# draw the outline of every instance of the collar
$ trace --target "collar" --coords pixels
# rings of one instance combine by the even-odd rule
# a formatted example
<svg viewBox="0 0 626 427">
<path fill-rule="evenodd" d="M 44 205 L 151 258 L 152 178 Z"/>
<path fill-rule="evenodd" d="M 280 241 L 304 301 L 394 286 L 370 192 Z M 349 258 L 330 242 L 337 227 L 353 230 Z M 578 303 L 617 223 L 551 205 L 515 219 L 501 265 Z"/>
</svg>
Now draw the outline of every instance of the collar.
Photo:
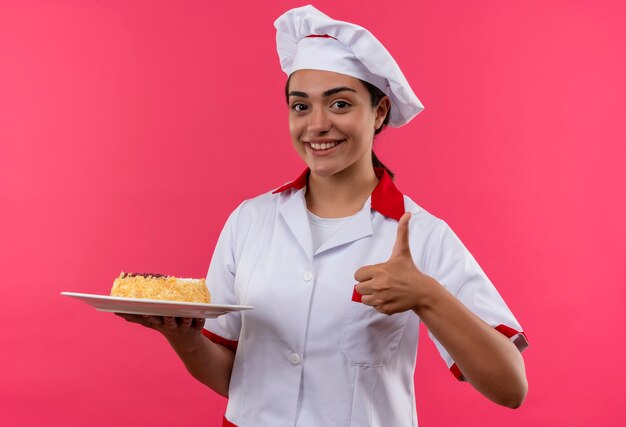
<svg viewBox="0 0 626 427">
<path fill-rule="evenodd" d="M 374 170 L 379 181 L 371 195 L 371 208 L 385 216 L 399 221 L 405 211 L 403 194 L 396 187 L 384 168 L 379 167 L 375 167 Z M 306 186 L 310 170 L 307 168 L 304 172 L 299 175 L 295 180 L 288 183 L 275 190 L 272 194 L 281 193 L 291 189 L 300 190 Z"/>
</svg>

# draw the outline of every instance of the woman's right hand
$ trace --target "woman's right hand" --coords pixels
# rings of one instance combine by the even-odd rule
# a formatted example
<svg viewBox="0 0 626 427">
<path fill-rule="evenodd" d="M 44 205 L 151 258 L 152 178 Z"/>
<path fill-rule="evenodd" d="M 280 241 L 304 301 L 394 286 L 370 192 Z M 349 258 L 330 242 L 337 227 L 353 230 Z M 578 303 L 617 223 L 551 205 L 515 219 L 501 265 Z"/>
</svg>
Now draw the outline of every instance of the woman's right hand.
<svg viewBox="0 0 626 427">
<path fill-rule="evenodd" d="M 234 359 L 234 352 L 229 349 L 206 338 L 202 333 L 205 319 L 201 318 L 181 318 L 162 316 L 141 315 L 120 313 L 114 313 L 126 320 L 160 332 L 166 339 L 181 359 L 190 373 L 198 380 L 223 396 L 228 397 L 228 392 Z"/>
<path fill-rule="evenodd" d="M 180 318 L 165 316 L 142 315 L 122 313 L 114 313 L 118 316 L 130 322 L 139 324 L 143 326 L 160 332 L 170 343 L 176 350 L 191 350 L 197 344 L 197 340 L 202 337 L 201 332 L 205 322 L 204 318 Z"/>
</svg>

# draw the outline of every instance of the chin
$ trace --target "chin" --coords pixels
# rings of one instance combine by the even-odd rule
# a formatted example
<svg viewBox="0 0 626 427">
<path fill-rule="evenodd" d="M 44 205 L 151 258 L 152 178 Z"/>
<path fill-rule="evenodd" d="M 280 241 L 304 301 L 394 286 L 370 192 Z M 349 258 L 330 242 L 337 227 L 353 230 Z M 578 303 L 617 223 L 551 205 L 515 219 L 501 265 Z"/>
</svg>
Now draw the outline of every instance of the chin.
<svg viewBox="0 0 626 427">
<path fill-rule="evenodd" d="M 323 178 L 331 176 L 338 172 L 337 168 L 335 168 L 330 166 L 322 165 L 308 165 L 312 173 L 313 173 L 318 176 Z"/>
</svg>

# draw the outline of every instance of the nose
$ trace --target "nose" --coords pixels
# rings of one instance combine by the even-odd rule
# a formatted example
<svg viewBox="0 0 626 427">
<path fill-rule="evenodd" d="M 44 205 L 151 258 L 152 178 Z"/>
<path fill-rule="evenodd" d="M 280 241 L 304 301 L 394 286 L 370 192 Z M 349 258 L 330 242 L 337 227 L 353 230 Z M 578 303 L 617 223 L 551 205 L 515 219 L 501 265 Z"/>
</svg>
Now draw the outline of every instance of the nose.
<svg viewBox="0 0 626 427">
<path fill-rule="evenodd" d="M 313 108 L 309 115 L 308 128 L 308 132 L 311 134 L 321 134 L 328 131 L 332 127 L 332 123 L 329 117 L 327 112 L 322 108 Z"/>
</svg>

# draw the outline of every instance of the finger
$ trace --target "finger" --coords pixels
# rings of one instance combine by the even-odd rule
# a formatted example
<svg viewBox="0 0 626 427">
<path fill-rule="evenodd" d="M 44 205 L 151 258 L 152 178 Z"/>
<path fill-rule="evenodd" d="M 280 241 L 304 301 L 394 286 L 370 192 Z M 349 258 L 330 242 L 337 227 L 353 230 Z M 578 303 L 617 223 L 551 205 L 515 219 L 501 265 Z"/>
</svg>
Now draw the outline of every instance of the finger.
<svg viewBox="0 0 626 427">
<path fill-rule="evenodd" d="M 370 295 L 362 295 L 361 299 L 360 303 L 361 302 L 366 305 L 374 307 L 379 303 L 377 296 L 372 294 L 368 294 Z"/>
<path fill-rule="evenodd" d="M 188 329 L 190 328 L 192 324 L 193 318 L 181 318 L 179 324 L 182 329 Z"/>
<path fill-rule="evenodd" d="M 175 329 L 177 325 L 176 318 L 174 317 L 168 316 L 164 316 L 163 318 L 163 322 L 164 326 L 168 329 Z"/>
<path fill-rule="evenodd" d="M 398 222 L 397 233 L 396 240 L 393 247 L 391 257 L 411 256 L 409 241 L 409 223 L 411 216 L 411 212 L 405 212 Z"/>
<path fill-rule="evenodd" d="M 123 313 L 116 312 L 115 315 L 124 319 L 129 322 L 138 323 L 142 324 L 144 321 L 143 316 L 133 314 Z"/>
<path fill-rule="evenodd" d="M 143 319 L 146 324 L 146 326 L 151 327 L 159 326 L 163 324 L 163 320 L 162 317 L 158 316 L 148 315 L 142 315 Z"/>
<path fill-rule="evenodd" d="M 367 265 L 369 266 L 364 266 L 357 269 L 354 275 L 355 280 L 359 282 L 364 282 L 373 278 L 375 273 L 377 270 L 375 265 Z"/>
<path fill-rule="evenodd" d="M 373 293 L 374 293 L 375 289 L 373 289 L 372 285 L 371 280 L 368 281 L 356 283 L 354 287 L 354 290 L 361 295 L 369 295 Z"/>
<path fill-rule="evenodd" d="M 362 302 L 362 298 L 365 296 L 370 296 L 381 291 L 385 289 L 385 285 L 381 286 L 376 280 L 372 279 L 367 281 L 358 283 L 354 285 L 352 297 L 352 301 L 357 302 Z"/>
<path fill-rule="evenodd" d="M 391 305 L 387 304 L 379 304 L 373 307 L 380 313 L 388 316 L 395 313 Z"/>
<path fill-rule="evenodd" d="M 354 302 L 362 302 L 362 298 L 363 294 L 360 293 L 357 288 L 358 284 L 354 286 L 351 300 Z"/>
<path fill-rule="evenodd" d="M 192 327 L 195 329 L 199 329 L 199 330 L 203 329 L 205 323 L 205 319 L 203 318 L 195 318 L 194 320 L 193 318 L 193 323 Z"/>
<path fill-rule="evenodd" d="M 352 297 L 352 301 L 357 302 L 362 302 L 362 297 L 367 295 L 371 295 L 374 291 L 372 289 L 371 284 L 371 280 L 366 281 L 358 283 L 354 285 Z"/>
<path fill-rule="evenodd" d="M 133 323 L 135 323 L 141 325 L 145 327 L 149 327 L 149 326 L 143 316 L 134 314 L 122 313 L 113 313 L 117 316 L 122 318 L 128 322 Z"/>
</svg>

